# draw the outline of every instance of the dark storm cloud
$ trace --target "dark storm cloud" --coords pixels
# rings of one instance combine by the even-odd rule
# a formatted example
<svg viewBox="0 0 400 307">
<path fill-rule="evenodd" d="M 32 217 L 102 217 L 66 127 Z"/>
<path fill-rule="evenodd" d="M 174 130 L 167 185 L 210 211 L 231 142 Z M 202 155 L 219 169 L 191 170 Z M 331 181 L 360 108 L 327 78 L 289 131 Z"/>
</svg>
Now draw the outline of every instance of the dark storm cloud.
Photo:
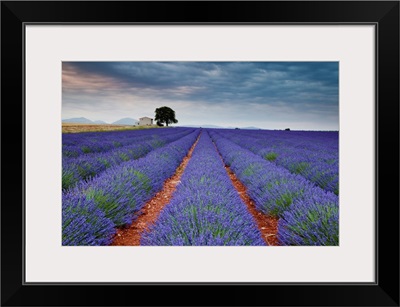
<svg viewBox="0 0 400 307">
<path fill-rule="evenodd" d="M 218 62 L 214 63 L 194 62 L 132 62 L 128 63 L 120 62 L 84 62 L 63 64 L 68 68 L 73 69 L 83 78 L 87 75 L 107 78 L 113 80 L 121 87 L 126 88 L 148 89 L 161 90 L 179 88 L 198 89 L 194 91 L 188 91 L 184 98 L 189 98 L 193 100 L 204 100 L 204 98 L 211 103 L 226 99 L 231 99 L 238 95 L 246 99 L 252 99 L 256 97 L 271 98 L 296 97 L 300 93 L 320 93 L 326 95 L 337 95 L 338 83 L 337 63 L 274 63 Z M 114 87 L 113 81 L 109 83 Z M 173 91 L 168 94 L 173 96 Z"/>
</svg>

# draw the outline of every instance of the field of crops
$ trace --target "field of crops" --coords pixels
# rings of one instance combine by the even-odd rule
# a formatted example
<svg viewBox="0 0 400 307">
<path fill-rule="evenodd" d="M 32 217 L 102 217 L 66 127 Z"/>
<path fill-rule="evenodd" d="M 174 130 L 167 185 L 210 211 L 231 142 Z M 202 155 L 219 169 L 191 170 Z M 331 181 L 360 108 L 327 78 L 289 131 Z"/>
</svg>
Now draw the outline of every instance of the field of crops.
<svg viewBox="0 0 400 307">
<path fill-rule="evenodd" d="M 112 245 L 119 232 L 134 224 L 140 216 L 146 214 L 146 205 L 165 188 L 165 182 L 181 169 L 182 173 L 170 200 L 160 207 L 156 219 L 140 235 L 140 245 L 183 246 L 245 246 L 270 245 L 266 239 L 259 222 L 260 217 L 277 221 L 276 233 L 268 234 L 276 237 L 277 245 L 334 246 L 339 245 L 339 221 L 338 132 L 316 131 L 296 131 L 176 128 L 63 134 L 62 143 L 62 245 Z M 244 185 L 246 191 L 238 191 L 229 175 L 228 170 Z M 249 210 L 249 204 L 244 201 L 243 192 L 251 200 L 254 210 Z M 184 169 L 181 163 L 184 159 L 188 159 Z"/>
</svg>

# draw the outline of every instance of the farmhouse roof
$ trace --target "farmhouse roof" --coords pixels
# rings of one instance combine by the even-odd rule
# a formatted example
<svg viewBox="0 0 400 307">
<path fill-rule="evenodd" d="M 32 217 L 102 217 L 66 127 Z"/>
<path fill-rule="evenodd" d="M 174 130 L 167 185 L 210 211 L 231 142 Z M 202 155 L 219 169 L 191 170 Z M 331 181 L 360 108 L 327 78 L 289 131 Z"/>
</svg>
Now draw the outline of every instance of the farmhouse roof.
<svg viewBox="0 0 400 307">
<path fill-rule="evenodd" d="M 145 118 L 150 119 L 151 119 L 153 118 L 146 117 L 142 117 L 138 119 L 147 119 Z"/>
</svg>

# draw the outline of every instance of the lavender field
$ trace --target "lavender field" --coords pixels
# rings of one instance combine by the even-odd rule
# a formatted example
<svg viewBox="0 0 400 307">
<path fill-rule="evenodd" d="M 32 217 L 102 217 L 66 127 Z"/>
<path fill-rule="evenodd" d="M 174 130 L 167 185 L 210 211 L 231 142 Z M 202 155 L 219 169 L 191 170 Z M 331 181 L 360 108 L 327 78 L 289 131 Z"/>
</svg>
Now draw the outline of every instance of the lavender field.
<svg viewBox="0 0 400 307">
<path fill-rule="evenodd" d="M 170 199 L 160 206 L 154 219 L 140 235 L 140 245 L 147 246 L 265 246 L 269 245 L 259 221 L 262 217 L 276 221 L 277 227 L 273 235 L 280 246 L 339 246 L 339 156 L 337 131 L 299 131 L 189 128 L 175 127 L 173 128 L 64 134 L 62 138 L 62 244 L 66 246 L 86 245 L 90 246 L 111 245 L 123 229 L 132 228 L 140 217 L 147 214 L 147 206 L 155 206 L 154 197 L 162 195 L 168 180 L 181 171 Z M 238 191 L 227 171 L 245 187 L 245 191 Z M 255 210 L 250 210 L 243 197 L 244 192 L 253 205 Z"/>
</svg>

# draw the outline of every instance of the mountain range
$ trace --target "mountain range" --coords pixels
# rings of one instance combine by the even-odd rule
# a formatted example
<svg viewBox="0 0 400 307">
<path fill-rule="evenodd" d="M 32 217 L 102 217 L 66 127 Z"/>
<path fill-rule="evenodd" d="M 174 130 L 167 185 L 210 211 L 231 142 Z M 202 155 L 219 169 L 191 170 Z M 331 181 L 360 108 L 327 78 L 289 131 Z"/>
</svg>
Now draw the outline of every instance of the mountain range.
<svg viewBox="0 0 400 307">
<path fill-rule="evenodd" d="M 139 120 L 131 118 L 123 118 L 119 120 L 112 123 L 112 124 L 117 125 L 136 125 L 139 121 Z"/>
<path fill-rule="evenodd" d="M 93 121 L 84 117 L 78 117 L 80 118 L 75 118 L 63 119 L 62 122 L 67 123 L 71 123 L 90 124 L 109 124 L 101 120 L 99 120 Z M 121 119 L 116 121 L 110 124 L 115 125 L 136 125 L 138 121 L 137 119 L 129 118 L 123 118 Z"/>
</svg>

